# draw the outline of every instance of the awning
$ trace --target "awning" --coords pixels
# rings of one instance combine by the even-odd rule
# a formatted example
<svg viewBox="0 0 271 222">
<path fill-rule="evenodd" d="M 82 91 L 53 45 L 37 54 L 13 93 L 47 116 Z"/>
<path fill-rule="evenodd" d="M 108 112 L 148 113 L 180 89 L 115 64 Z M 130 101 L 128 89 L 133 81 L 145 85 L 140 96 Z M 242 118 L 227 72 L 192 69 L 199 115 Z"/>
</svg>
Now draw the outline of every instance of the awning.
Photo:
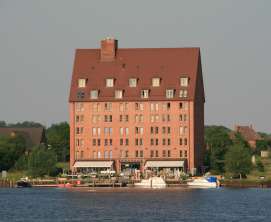
<svg viewBox="0 0 271 222">
<path fill-rule="evenodd" d="M 111 167 L 113 163 L 113 161 L 76 161 L 74 165 L 75 168 L 111 168 Z"/>
<path fill-rule="evenodd" d="M 147 161 L 145 165 L 146 168 L 175 168 L 184 167 L 184 161 Z"/>
</svg>

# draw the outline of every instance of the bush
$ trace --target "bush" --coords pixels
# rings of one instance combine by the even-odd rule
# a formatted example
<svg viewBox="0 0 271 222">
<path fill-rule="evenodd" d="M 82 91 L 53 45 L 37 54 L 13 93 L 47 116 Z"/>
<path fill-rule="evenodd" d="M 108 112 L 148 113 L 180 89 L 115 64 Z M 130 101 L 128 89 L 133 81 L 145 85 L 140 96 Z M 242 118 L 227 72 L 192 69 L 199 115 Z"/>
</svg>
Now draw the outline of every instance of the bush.
<svg viewBox="0 0 271 222">
<path fill-rule="evenodd" d="M 36 177 L 41 177 L 45 175 L 49 175 L 54 174 L 54 173 L 56 169 L 57 158 L 55 153 L 51 150 L 48 150 L 43 147 L 36 147 L 31 153 L 29 157 L 28 164 L 28 172 L 31 176 Z"/>
</svg>

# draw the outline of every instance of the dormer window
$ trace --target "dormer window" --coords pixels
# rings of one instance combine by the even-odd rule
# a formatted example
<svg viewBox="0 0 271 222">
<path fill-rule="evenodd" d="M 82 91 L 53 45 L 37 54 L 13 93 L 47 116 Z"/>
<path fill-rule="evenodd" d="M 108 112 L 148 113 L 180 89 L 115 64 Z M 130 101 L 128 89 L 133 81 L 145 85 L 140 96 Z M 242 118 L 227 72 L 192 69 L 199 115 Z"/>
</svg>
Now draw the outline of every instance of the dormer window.
<svg viewBox="0 0 271 222">
<path fill-rule="evenodd" d="M 162 79 L 158 78 L 152 78 L 152 87 L 159 87 L 160 85 L 160 80 Z"/>
<path fill-rule="evenodd" d="M 187 77 L 181 77 L 180 80 L 180 86 L 183 87 L 187 87 L 188 86 L 189 78 Z"/>
<path fill-rule="evenodd" d="M 86 87 L 87 79 L 78 79 L 78 87 L 81 88 L 85 88 Z"/>
<path fill-rule="evenodd" d="M 130 78 L 129 81 L 129 87 L 136 87 L 137 85 L 137 79 L 135 78 Z"/>
<path fill-rule="evenodd" d="M 85 93 L 81 91 L 78 91 L 77 94 L 77 99 L 84 99 L 85 95 Z"/>
<path fill-rule="evenodd" d="M 173 98 L 174 96 L 174 89 L 167 89 L 166 92 L 166 98 Z"/>
<path fill-rule="evenodd" d="M 106 81 L 106 87 L 114 87 L 114 79 L 112 78 L 107 78 Z"/>
<path fill-rule="evenodd" d="M 91 90 L 90 94 L 90 98 L 93 99 L 98 99 L 98 95 L 99 91 L 97 90 Z"/>
<path fill-rule="evenodd" d="M 149 97 L 149 90 L 141 90 L 141 98 L 145 99 Z"/>
<path fill-rule="evenodd" d="M 181 89 L 179 95 L 180 98 L 187 98 L 188 96 L 188 91 L 185 89 Z"/>
<path fill-rule="evenodd" d="M 116 90 L 115 93 L 115 98 L 118 99 L 122 99 L 123 97 L 123 90 Z"/>
</svg>

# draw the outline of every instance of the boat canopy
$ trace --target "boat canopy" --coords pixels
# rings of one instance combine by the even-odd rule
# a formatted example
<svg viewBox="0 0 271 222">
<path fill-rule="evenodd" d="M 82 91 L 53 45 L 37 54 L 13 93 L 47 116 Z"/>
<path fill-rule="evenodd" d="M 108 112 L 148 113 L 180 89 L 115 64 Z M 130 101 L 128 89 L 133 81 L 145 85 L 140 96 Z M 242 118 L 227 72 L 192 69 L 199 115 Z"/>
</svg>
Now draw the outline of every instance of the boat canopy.
<svg viewBox="0 0 271 222">
<path fill-rule="evenodd" d="M 145 165 L 146 168 L 177 168 L 184 167 L 184 161 L 147 161 Z"/>
<path fill-rule="evenodd" d="M 113 161 L 76 161 L 74 165 L 75 168 L 111 168 L 113 163 Z"/>
</svg>

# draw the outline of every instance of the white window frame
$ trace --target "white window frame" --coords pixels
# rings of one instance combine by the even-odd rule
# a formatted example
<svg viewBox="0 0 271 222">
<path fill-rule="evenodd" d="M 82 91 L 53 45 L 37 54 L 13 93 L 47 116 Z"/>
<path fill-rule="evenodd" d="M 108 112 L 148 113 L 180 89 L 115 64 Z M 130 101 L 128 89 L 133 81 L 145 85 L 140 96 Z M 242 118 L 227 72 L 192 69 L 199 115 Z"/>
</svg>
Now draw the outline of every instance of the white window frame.
<svg viewBox="0 0 271 222">
<path fill-rule="evenodd" d="M 189 82 L 189 78 L 187 77 L 180 77 L 180 86 L 183 87 L 188 87 Z"/>
<path fill-rule="evenodd" d="M 87 79 L 81 78 L 79 78 L 78 81 L 78 88 L 85 88 L 86 87 Z"/>
<path fill-rule="evenodd" d="M 114 87 L 114 78 L 107 78 L 106 81 L 106 87 L 111 88 L 109 87 Z"/>
<path fill-rule="evenodd" d="M 115 90 L 115 99 L 122 99 L 123 97 L 123 90 Z"/>
<path fill-rule="evenodd" d="M 179 97 L 182 98 L 187 98 L 188 97 L 188 93 L 187 89 L 181 89 L 179 92 Z"/>
<path fill-rule="evenodd" d="M 174 98 L 174 89 L 166 89 L 166 98 L 170 99 L 173 98 Z"/>
<path fill-rule="evenodd" d="M 99 91 L 97 90 L 91 90 L 90 94 L 90 98 L 93 99 L 98 99 L 98 97 Z"/>
<path fill-rule="evenodd" d="M 129 78 L 129 87 L 137 87 L 137 79 L 135 78 Z"/>
<path fill-rule="evenodd" d="M 161 78 L 157 77 L 153 77 L 155 78 L 152 78 L 152 87 L 160 87 Z"/>
<path fill-rule="evenodd" d="M 141 98 L 145 99 L 149 98 L 149 90 L 148 89 L 144 89 L 142 90 L 141 91 Z"/>
</svg>

